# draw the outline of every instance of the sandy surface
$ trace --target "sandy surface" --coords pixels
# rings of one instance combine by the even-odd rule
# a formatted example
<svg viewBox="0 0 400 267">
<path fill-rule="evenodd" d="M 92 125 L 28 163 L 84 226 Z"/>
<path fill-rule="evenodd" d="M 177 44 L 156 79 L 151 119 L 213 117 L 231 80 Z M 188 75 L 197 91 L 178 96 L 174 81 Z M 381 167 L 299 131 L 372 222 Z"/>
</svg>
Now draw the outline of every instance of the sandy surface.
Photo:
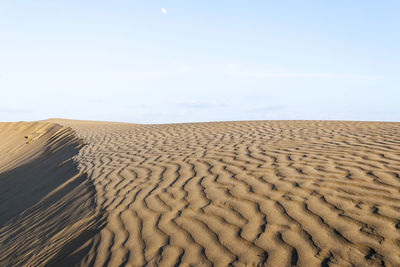
<svg viewBox="0 0 400 267">
<path fill-rule="evenodd" d="M 148 125 L 61 120 L 50 120 L 32 123 L 0 123 L 0 266 L 74 266 L 155 266 L 213 266 L 391 266 L 400 266 L 400 123 L 299 121 L 265 121 Z"/>
</svg>

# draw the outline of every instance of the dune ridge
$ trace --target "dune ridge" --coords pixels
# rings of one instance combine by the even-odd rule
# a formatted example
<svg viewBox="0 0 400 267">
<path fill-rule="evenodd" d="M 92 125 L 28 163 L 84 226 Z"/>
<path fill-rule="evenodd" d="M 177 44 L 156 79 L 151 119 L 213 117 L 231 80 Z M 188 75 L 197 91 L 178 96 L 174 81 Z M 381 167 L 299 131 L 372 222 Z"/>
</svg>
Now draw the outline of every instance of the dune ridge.
<svg viewBox="0 0 400 267">
<path fill-rule="evenodd" d="M 90 212 L 99 217 L 89 219 L 93 224 L 92 233 L 70 251 L 67 257 L 57 253 L 58 264 L 71 263 L 82 266 L 228 266 L 400 266 L 400 123 L 320 121 L 256 121 L 149 125 L 59 120 L 51 120 L 47 123 L 57 123 L 70 130 L 84 145 L 77 150 L 73 157 L 77 172 L 87 176 L 87 182 L 94 186 L 89 197 L 93 208 L 84 210 L 85 217 Z M 1 236 L 9 232 L 2 227 L 0 234 L 0 242 L 4 242 Z"/>
<path fill-rule="evenodd" d="M 30 123 L 21 122 L 17 123 L 0 123 L 0 266 L 69 266 L 79 263 L 86 247 L 85 243 L 101 228 L 104 221 L 101 211 L 97 209 L 94 202 L 95 194 L 94 187 L 86 175 L 78 171 L 77 164 L 72 160 L 83 144 L 76 136 L 71 128 L 48 122 L 36 122 Z"/>
</svg>

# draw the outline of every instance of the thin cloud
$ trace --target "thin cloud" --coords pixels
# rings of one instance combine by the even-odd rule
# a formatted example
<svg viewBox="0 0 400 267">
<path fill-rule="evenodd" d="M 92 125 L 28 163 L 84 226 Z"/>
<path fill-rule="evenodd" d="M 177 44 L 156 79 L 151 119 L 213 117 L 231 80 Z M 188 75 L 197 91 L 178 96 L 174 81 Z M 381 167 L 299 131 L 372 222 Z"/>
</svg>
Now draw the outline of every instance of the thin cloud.
<svg viewBox="0 0 400 267">
<path fill-rule="evenodd" d="M 254 78 L 269 78 L 286 79 L 284 78 L 293 79 L 354 79 L 371 80 L 375 80 L 381 78 L 378 76 L 370 76 L 350 74 L 334 73 L 284 73 L 262 72 L 245 72 L 243 73 L 235 73 L 232 75 L 236 75 Z"/>
<path fill-rule="evenodd" d="M 373 75 L 348 74 L 344 73 L 334 73 L 326 72 L 328 73 L 320 72 L 322 73 L 316 72 L 309 73 L 297 72 L 276 72 L 268 70 L 262 69 L 254 69 L 248 68 L 239 64 L 228 64 L 225 69 L 225 74 L 232 76 L 238 77 L 255 78 L 262 78 L 285 79 L 355 79 L 370 80 L 374 80 L 382 78 L 381 76 Z"/>
<path fill-rule="evenodd" d="M 32 110 L 23 108 L 0 108 L 0 113 L 28 113 L 32 112 Z"/>
<path fill-rule="evenodd" d="M 189 64 L 182 62 L 173 62 L 158 69 L 150 69 L 147 71 L 139 70 L 133 72 L 133 77 L 139 78 L 164 78 L 186 76 L 191 75 L 200 76 L 222 76 L 238 78 L 276 79 L 309 79 L 332 80 L 375 80 L 383 78 L 381 75 L 368 75 L 348 73 L 324 72 L 311 72 L 289 71 L 277 71 L 259 68 L 253 68 L 239 64 Z"/>
<path fill-rule="evenodd" d="M 183 102 L 178 102 L 177 101 L 176 106 L 181 108 L 196 109 L 201 109 L 214 108 L 226 106 L 223 104 L 212 102 L 193 101 L 181 101 Z"/>
<path fill-rule="evenodd" d="M 252 108 L 248 109 L 247 112 L 258 113 L 273 112 L 284 109 L 285 107 L 286 106 L 278 105 L 271 105 L 269 106 L 264 106 Z"/>
</svg>

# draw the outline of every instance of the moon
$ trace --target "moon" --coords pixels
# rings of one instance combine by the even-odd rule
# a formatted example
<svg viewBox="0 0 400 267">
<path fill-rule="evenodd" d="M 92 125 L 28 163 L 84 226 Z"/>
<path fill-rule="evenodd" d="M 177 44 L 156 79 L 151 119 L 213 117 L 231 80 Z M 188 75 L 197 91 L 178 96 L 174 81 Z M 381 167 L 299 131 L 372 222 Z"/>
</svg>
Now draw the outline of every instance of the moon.
<svg viewBox="0 0 400 267">
<path fill-rule="evenodd" d="M 161 12 L 164 14 L 168 13 L 167 12 L 166 8 L 161 8 Z"/>
</svg>

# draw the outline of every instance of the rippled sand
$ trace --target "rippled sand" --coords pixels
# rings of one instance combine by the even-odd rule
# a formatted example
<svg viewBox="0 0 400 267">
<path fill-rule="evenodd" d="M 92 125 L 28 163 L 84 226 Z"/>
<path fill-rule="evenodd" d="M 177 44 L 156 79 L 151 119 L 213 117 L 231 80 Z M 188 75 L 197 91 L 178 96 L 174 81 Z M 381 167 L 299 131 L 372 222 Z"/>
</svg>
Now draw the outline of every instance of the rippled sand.
<svg viewBox="0 0 400 267">
<path fill-rule="evenodd" d="M 400 266 L 400 123 L 312 121 L 259 121 L 149 125 L 61 120 L 28 123 L 0 123 L 0 266 L 74 266 L 155 266 L 193 265 L 201 266 Z"/>
</svg>

